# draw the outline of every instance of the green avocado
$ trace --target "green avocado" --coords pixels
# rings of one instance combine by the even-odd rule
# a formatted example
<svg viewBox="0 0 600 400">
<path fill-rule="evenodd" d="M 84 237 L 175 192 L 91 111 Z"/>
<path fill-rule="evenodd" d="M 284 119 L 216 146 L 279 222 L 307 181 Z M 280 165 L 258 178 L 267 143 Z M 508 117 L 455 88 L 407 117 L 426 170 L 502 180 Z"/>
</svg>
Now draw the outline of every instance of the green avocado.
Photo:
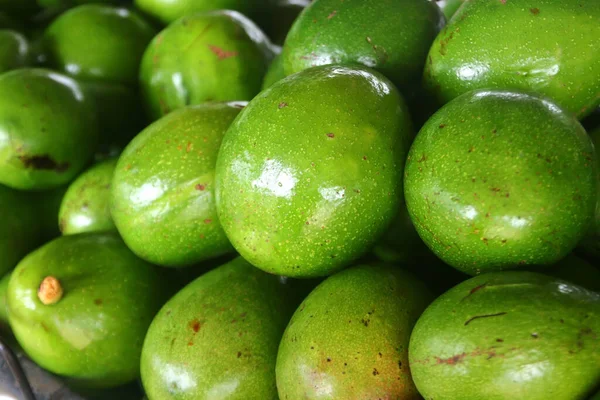
<svg viewBox="0 0 600 400">
<path fill-rule="evenodd" d="M 76 7 L 65 12 L 52 22 L 44 34 L 44 41 L 49 60 L 49 65 L 54 68 L 81 80 L 88 80 L 127 84 L 136 84 L 138 79 L 138 70 L 145 49 L 155 33 L 154 29 L 138 15 L 126 8 L 97 4 L 90 4 Z"/>
<path fill-rule="evenodd" d="M 244 103 L 220 103 L 191 106 L 178 110 L 158 120 L 144 130 L 126 147 L 118 161 L 114 175 L 111 192 L 111 212 L 119 232 L 129 247 L 140 257 L 155 264 L 174 267 L 188 266 L 233 251 L 217 217 L 214 195 L 215 165 L 222 139 L 228 127 L 243 107 Z"/>
<path fill-rule="evenodd" d="M 281 80 L 254 98 L 231 125 L 223 141 L 216 167 L 216 198 L 218 215 L 228 237 L 238 252 L 252 264 L 268 272 L 293 277 L 310 277 L 325 276 L 345 267 L 368 251 L 391 222 L 401 204 L 403 166 L 412 132 L 412 127 L 402 96 L 389 80 L 379 73 L 365 67 L 323 66 L 303 71 Z"/>
<path fill-rule="evenodd" d="M 426 88 L 443 104 L 462 94 L 475 89 L 507 89 L 534 92 L 551 98 L 568 111 L 582 118 L 600 104 L 600 58 L 597 51 L 597 39 L 600 35 L 600 2 L 593 0 L 472 0 L 465 3 L 435 40 L 430 50 L 424 76 Z"/>
<path fill-rule="evenodd" d="M 29 63 L 29 45 L 25 36 L 13 30 L 0 30 L 0 73 L 15 69 L 21 68 L 27 66 Z"/>
<path fill-rule="evenodd" d="M 0 183 L 18 189 L 41 189 L 57 187 L 68 182 L 78 174 L 92 157 L 98 138 L 92 103 L 75 81 L 67 76 L 44 69 L 27 68 L 10 71 L 0 75 L 0 139 L 0 179 Z"/>
<path fill-rule="evenodd" d="M 295 22 L 287 36 L 282 53 L 285 73 L 289 75 L 314 66 L 333 64 L 347 64 L 358 63 L 374 68 L 386 76 L 399 87 L 403 89 L 414 86 L 415 82 L 419 82 L 429 47 L 444 23 L 444 18 L 437 6 L 428 0 L 315 0 L 304 11 Z"/>
<path fill-rule="evenodd" d="M 283 68 L 283 60 L 281 55 L 277 55 L 272 61 L 264 77 L 262 85 L 262 90 L 267 89 L 275 83 L 284 78 L 285 78 L 285 74 Z"/>
<path fill-rule="evenodd" d="M 276 400 L 275 365 L 278 345 L 286 325 L 296 305 L 287 295 L 288 290 L 277 277 L 258 270 L 241 258 L 237 259 L 203 275 L 188 285 L 167 302 L 154 319 L 148 331 L 142 351 L 141 374 L 145 390 L 150 399 L 170 400 L 213 399 L 245 400 L 249 399 Z"/>
<path fill-rule="evenodd" d="M 361 265 L 343 271 L 328 278 L 310 293 L 294 314 L 282 338 L 277 357 L 276 371 L 278 392 L 281 399 L 421 399 L 411 379 L 408 362 L 408 347 L 411 331 L 418 318 L 433 298 L 427 288 L 411 274 L 389 265 Z"/>
<path fill-rule="evenodd" d="M 466 273 L 473 275 L 488 271 L 528 265 L 550 265 L 565 257 L 586 234 L 593 219 L 596 202 L 596 161 L 592 143 L 577 120 L 551 102 L 532 95 L 496 90 L 488 91 L 482 90 L 468 93 L 443 106 L 421 129 L 410 150 L 405 169 L 405 196 L 410 216 L 424 242 L 446 263 Z"/>
<path fill-rule="evenodd" d="M 0 331 L 3 332 L 10 329 L 9 326 L 7 306 L 7 294 L 8 284 L 10 280 L 12 271 L 11 271 L 4 274 L 0 281 Z"/>
<path fill-rule="evenodd" d="M 111 183 L 117 160 L 109 159 L 95 165 L 84 172 L 74 181 L 70 185 L 62 200 L 58 217 L 60 229 L 63 235 L 67 235 L 86 232 L 116 231 L 110 212 L 109 204 Z"/>
<path fill-rule="evenodd" d="M 450 20 L 451 18 L 462 4 L 468 0 L 435 0 L 436 4 L 439 6 L 446 18 L 446 20 Z"/>
<path fill-rule="evenodd" d="M 463 400 L 511 400 L 516 399 L 539 400 L 585 400 L 600 380 L 600 295 L 564 281 L 538 273 L 518 271 L 487 273 L 470 279 L 447 292 L 430 305 L 420 318 L 412 333 L 409 350 L 410 369 L 415 383 L 424 399 Z"/>
<path fill-rule="evenodd" d="M 142 96 L 150 116 L 155 119 L 176 109 L 189 105 L 215 101 L 249 101 L 260 91 L 262 80 L 273 54 L 267 38 L 254 23 L 239 13 L 228 11 L 217 11 L 186 16 L 171 24 L 154 38 L 144 54 L 140 71 L 140 80 Z"/>
<path fill-rule="evenodd" d="M 49 371 L 67 378 L 76 385 L 100 388 L 117 386 L 136 379 L 139 375 L 140 355 L 145 334 L 155 314 L 170 294 L 160 271 L 155 267 L 137 258 L 116 234 L 93 233 L 66 236 L 55 239 L 25 257 L 14 270 L 8 288 L 9 321 L 17 340 L 31 359 Z"/>
</svg>

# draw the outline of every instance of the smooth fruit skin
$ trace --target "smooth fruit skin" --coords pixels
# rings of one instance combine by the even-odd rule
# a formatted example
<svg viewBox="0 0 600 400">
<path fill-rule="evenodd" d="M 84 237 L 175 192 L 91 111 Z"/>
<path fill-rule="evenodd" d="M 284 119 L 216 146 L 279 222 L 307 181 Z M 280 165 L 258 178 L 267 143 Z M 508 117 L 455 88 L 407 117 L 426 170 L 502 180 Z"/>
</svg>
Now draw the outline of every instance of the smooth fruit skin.
<svg viewBox="0 0 600 400">
<path fill-rule="evenodd" d="M 390 224 L 401 202 L 403 165 L 412 131 L 411 123 L 402 98 L 390 81 L 375 71 L 362 67 L 325 66 L 307 70 L 283 79 L 254 98 L 233 123 L 224 138 L 216 168 L 216 198 L 218 214 L 226 234 L 237 251 L 252 264 L 268 272 L 293 277 L 325 276 L 343 268 L 366 252 Z"/>
<path fill-rule="evenodd" d="M 272 55 L 267 38 L 254 23 L 242 15 L 232 11 L 216 11 L 186 16 L 171 24 L 154 38 L 145 52 L 140 69 L 140 80 L 142 96 L 150 116 L 155 119 L 176 109 L 189 105 L 215 101 L 249 101 L 260 91 L 262 80 Z"/>
<path fill-rule="evenodd" d="M 444 18 L 437 6 L 428 0 L 315 0 L 301 14 L 292 27 L 285 41 L 283 50 L 284 70 L 289 75 L 314 66 L 334 64 L 349 64 L 358 63 L 375 69 L 382 73 L 399 87 L 404 88 L 412 85 L 420 80 L 428 49 L 444 23 Z"/>
<path fill-rule="evenodd" d="M 596 202 L 596 159 L 592 143 L 577 120 L 551 102 L 534 96 L 515 92 L 482 90 L 468 93 L 450 102 L 435 114 L 420 131 L 411 148 L 405 168 L 405 197 L 410 215 L 420 236 L 436 255 L 453 267 L 472 275 L 488 271 L 527 265 L 548 265 L 556 262 L 568 254 L 587 232 L 593 219 Z"/>
<path fill-rule="evenodd" d="M 167 302 L 154 319 L 145 340 L 142 355 L 141 372 L 144 388 L 150 400 L 190 399 L 273 400 L 277 399 L 275 380 L 275 364 L 279 342 L 294 307 L 286 297 L 286 290 L 277 277 L 258 270 L 241 258 L 236 259 L 203 275 L 188 285 Z"/>
<path fill-rule="evenodd" d="M 517 399 L 540 400 L 585 400 L 600 380 L 600 295 L 564 281 L 540 273 L 508 271 L 485 274 L 469 279 L 444 294 L 428 307 L 415 326 L 410 340 L 409 357 L 413 379 L 425 400 L 439 399 L 450 400 L 508 400 Z"/>
<path fill-rule="evenodd" d="M 281 55 L 277 55 L 273 60 L 270 65 L 264 77 L 262 85 L 262 91 L 268 88 L 286 76 L 283 69 L 283 60 Z"/>
<path fill-rule="evenodd" d="M 93 166 L 84 172 L 74 181 L 70 185 L 62 200 L 58 217 L 60 230 L 63 235 L 67 235 L 86 232 L 116 231 L 110 212 L 110 191 L 112 179 L 117 160 L 109 159 Z"/>
<path fill-rule="evenodd" d="M 116 234 L 93 233 L 60 237 L 29 254 L 16 268 L 9 283 L 8 294 L 9 320 L 15 336 L 30 358 L 44 368 L 54 373 L 67 377 L 78 384 L 93 387 L 112 387 L 129 382 L 139 376 L 139 362 L 144 337 L 152 319 L 168 295 L 167 286 L 157 268 L 137 258 Z M 41 303 L 36 293 L 43 279 L 50 275 L 56 277 L 64 289 L 64 296 L 58 303 L 48 306 Z"/>
<path fill-rule="evenodd" d="M 600 104 L 600 58 L 595 50 L 600 32 L 600 3 L 596 0 L 512 0 L 508 1 L 470 0 L 463 5 L 436 39 L 430 49 L 424 75 L 426 88 L 443 104 L 462 94 L 475 89 L 509 89 L 533 92 L 550 97 L 561 106 L 581 119 Z"/>
<path fill-rule="evenodd" d="M 7 294 L 8 284 L 10 280 L 12 271 L 8 271 L 0 280 L 0 330 L 5 331 L 9 326 L 7 306 Z"/>
<path fill-rule="evenodd" d="M 9 30 L 0 30 L 0 73 L 2 73 L 10 70 L 24 67 L 28 65 L 29 45 L 25 36 L 15 31 Z"/>
<path fill-rule="evenodd" d="M 131 84 L 137 83 L 139 66 L 146 47 L 155 34 L 154 29 L 138 15 L 126 8 L 97 4 L 90 4 L 76 7 L 65 12 L 53 21 L 44 34 L 44 40 L 50 64 L 54 68 L 81 80 L 105 81 L 114 83 Z"/>
<path fill-rule="evenodd" d="M 380 264 L 356 266 L 329 277 L 308 295 L 293 316 L 281 341 L 278 354 L 276 371 L 278 392 L 281 399 L 380 399 L 384 398 L 405 399 L 421 399 L 412 381 L 408 364 L 408 347 L 411 331 L 419 316 L 433 299 L 428 289 L 411 274 L 392 266 Z"/>
<path fill-rule="evenodd" d="M 56 187 L 66 183 L 76 176 L 92 157 L 98 138 L 92 104 L 75 81 L 64 75 L 49 70 L 28 68 L 11 71 L 0 75 L 0 183 L 18 189 L 43 189 Z"/>
<path fill-rule="evenodd" d="M 449 21 L 451 17 L 455 14 L 458 9 L 466 0 L 431 0 L 436 2 L 436 3 L 440 8 L 448 21 Z"/>
<path fill-rule="evenodd" d="M 111 210 L 114 221 L 125 242 L 140 257 L 156 264 L 174 267 L 188 266 L 233 251 L 217 216 L 214 195 L 215 166 L 222 139 L 227 129 L 244 105 L 239 103 L 219 103 L 190 106 L 176 111 L 155 122 L 139 134 L 125 149 L 120 157 L 114 174 L 111 192 Z"/>
</svg>

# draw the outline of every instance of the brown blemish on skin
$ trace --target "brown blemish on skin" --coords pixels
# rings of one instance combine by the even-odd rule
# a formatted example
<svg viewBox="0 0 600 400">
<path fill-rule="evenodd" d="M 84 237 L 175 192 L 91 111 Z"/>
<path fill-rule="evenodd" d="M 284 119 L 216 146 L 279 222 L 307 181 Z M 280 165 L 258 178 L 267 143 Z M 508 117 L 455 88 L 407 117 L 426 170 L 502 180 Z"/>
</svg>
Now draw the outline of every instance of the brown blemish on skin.
<svg viewBox="0 0 600 400">
<path fill-rule="evenodd" d="M 188 141 L 186 148 L 186 152 L 188 152 L 189 153 L 192 149 L 193 146 L 191 142 Z"/>
<path fill-rule="evenodd" d="M 103 300 L 101 299 L 95 299 L 94 302 L 95 305 L 99 305 L 98 306 L 103 304 Z"/>
<path fill-rule="evenodd" d="M 41 324 L 42 327 L 45 332 L 49 332 L 50 331 L 48 326 L 42 321 Z"/>
<path fill-rule="evenodd" d="M 441 124 L 440 123 L 439 128 L 442 129 L 447 126 L 446 125 L 446 124 Z"/>
<path fill-rule="evenodd" d="M 237 353 L 237 358 L 239 358 L 243 355 L 242 354 L 239 350 Z"/>
<path fill-rule="evenodd" d="M 538 334 L 534 332 L 534 333 L 531 334 L 531 337 L 535 339 L 536 339 L 540 336 Z"/>
<path fill-rule="evenodd" d="M 330 13 L 327 17 L 328 20 L 332 19 L 337 14 L 337 10 L 334 10 L 334 11 Z"/>
<path fill-rule="evenodd" d="M 332 138 L 336 137 L 335 136 L 334 133 L 327 133 L 327 137 Z"/>
<path fill-rule="evenodd" d="M 280 102 L 278 106 L 279 110 L 280 109 L 284 108 L 288 106 L 288 103 L 284 102 Z"/>
<path fill-rule="evenodd" d="M 59 163 L 46 154 L 47 155 L 31 155 L 33 156 L 22 155 L 18 156 L 19 160 L 23 163 L 24 167 L 33 169 L 38 170 L 53 170 L 60 173 L 64 172 L 69 169 L 70 164 L 67 162 Z"/>
<path fill-rule="evenodd" d="M 189 325 L 192 330 L 196 333 L 201 329 L 202 325 L 196 318 L 195 320 L 191 321 Z"/>
<path fill-rule="evenodd" d="M 500 343 L 504 342 L 504 340 L 500 338 L 499 338 L 495 340 L 497 341 L 496 342 Z"/>
<path fill-rule="evenodd" d="M 439 51 L 442 56 L 445 56 L 447 53 L 447 46 L 452 39 L 453 39 L 455 32 L 459 31 L 458 30 L 451 32 L 449 36 L 445 39 L 442 39 L 440 42 L 440 49 Z"/>
<path fill-rule="evenodd" d="M 488 284 L 487 282 L 486 282 L 470 290 L 469 294 L 462 299 L 461 301 L 463 301 L 472 295 L 480 290 L 484 289 Z"/>
<path fill-rule="evenodd" d="M 198 185 L 195 185 L 195 189 L 200 191 L 204 191 L 205 189 L 205 185 L 200 184 L 196 184 Z"/>
<path fill-rule="evenodd" d="M 209 224 L 213 222 L 212 221 L 211 219 L 205 219 L 204 222 L 205 224 Z"/>
<path fill-rule="evenodd" d="M 227 51 L 217 46 L 213 45 L 207 45 L 211 52 L 212 52 L 217 56 L 219 60 L 225 60 L 225 59 L 237 56 L 240 53 L 237 51 Z"/>
<path fill-rule="evenodd" d="M 436 364 L 440 364 L 455 365 L 463 360 L 467 355 L 467 353 L 462 353 L 457 355 L 456 355 L 449 358 L 442 358 L 436 357 Z"/>
<path fill-rule="evenodd" d="M 374 368 L 372 373 L 373 375 L 374 376 L 375 376 L 379 375 L 379 371 L 375 368 Z"/>
<path fill-rule="evenodd" d="M 59 228 L 60 232 L 64 232 L 64 231 L 66 227 L 66 222 L 62 217 L 59 221 Z"/>
<path fill-rule="evenodd" d="M 530 8 L 530 12 L 534 15 L 538 15 L 540 12 L 541 11 L 537 8 Z"/>
<path fill-rule="evenodd" d="M 507 314 L 507 312 L 501 312 L 499 313 L 491 314 L 475 316 L 471 318 L 464 323 L 464 327 L 465 326 L 469 325 L 472 321 L 479 319 L 493 317 L 502 316 Z"/>
<path fill-rule="evenodd" d="M 42 281 L 38 289 L 38 299 L 45 305 L 50 305 L 55 304 L 60 301 L 64 294 L 63 289 L 58 279 L 52 276 L 46 276 Z"/>
</svg>

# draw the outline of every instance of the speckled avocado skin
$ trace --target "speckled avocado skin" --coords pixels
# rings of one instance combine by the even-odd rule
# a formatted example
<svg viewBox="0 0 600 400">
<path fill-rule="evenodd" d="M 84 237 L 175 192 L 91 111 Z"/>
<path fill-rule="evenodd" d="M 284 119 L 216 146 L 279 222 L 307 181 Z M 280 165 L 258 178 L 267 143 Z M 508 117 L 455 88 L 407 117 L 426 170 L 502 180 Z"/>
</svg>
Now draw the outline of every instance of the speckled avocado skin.
<svg viewBox="0 0 600 400">
<path fill-rule="evenodd" d="M 116 231 L 110 212 L 110 191 L 113 173 L 117 162 L 117 159 L 110 159 L 95 165 L 84 172 L 74 181 L 70 185 L 62 200 L 58 217 L 61 234 L 66 235 L 87 232 Z"/>
<path fill-rule="evenodd" d="M 0 132 L 5 132 L 8 139 L 0 142 L 0 183 L 18 189 L 43 189 L 56 187 L 66 183 L 76 176 L 92 157 L 98 138 L 92 104 L 75 81 L 61 74 L 42 69 L 28 69 L 12 70 L 0 76 Z"/>
<path fill-rule="evenodd" d="M 182 267 L 224 254 L 233 250 L 219 222 L 217 215 L 214 197 L 215 166 L 220 145 L 226 130 L 245 103 L 218 103 L 191 106 L 175 111 L 152 124 L 139 134 L 125 149 L 120 157 L 114 174 L 111 191 L 111 211 L 115 224 L 126 243 L 137 255 L 153 263 L 165 266 Z"/>
<path fill-rule="evenodd" d="M 4 30 L 0 30 L 0 73 L 26 66 L 29 62 L 29 44 L 25 36 L 13 30 Z"/>
<path fill-rule="evenodd" d="M 142 353 L 141 370 L 143 384 L 149 399 L 172 400 L 215 399 L 248 400 L 277 400 L 275 380 L 275 364 L 279 342 L 293 309 L 286 296 L 286 292 L 278 277 L 259 271 L 240 257 L 195 280 L 169 300 L 154 319 L 146 337 Z"/>
<path fill-rule="evenodd" d="M 424 74 L 425 84 L 429 92 L 434 94 L 442 104 L 473 89 L 512 89 L 535 92 L 552 98 L 568 111 L 582 118 L 600 104 L 600 59 L 597 52 L 597 39 L 600 35 L 600 2 L 593 0 L 471 0 L 459 9 L 431 46 Z"/>
<path fill-rule="evenodd" d="M 325 66 L 307 70 L 283 79 L 258 95 L 238 116 L 225 135 L 217 163 L 216 190 L 217 209 L 221 223 L 236 250 L 252 264 L 268 272 L 294 277 L 325 276 L 343 268 L 366 252 L 389 225 L 401 203 L 403 165 L 412 131 L 406 107 L 397 89 L 383 75 L 364 67 Z"/>
<path fill-rule="evenodd" d="M 239 101 L 250 100 L 260 91 L 262 80 L 272 55 L 267 38 L 254 23 L 239 13 L 228 11 L 216 11 L 185 16 L 170 25 L 156 36 L 145 51 L 140 70 L 140 82 L 144 101 L 150 116 L 155 119 L 174 110 L 188 105 L 214 101 Z"/>
<path fill-rule="evenodd" d="M 600 377 L 600 295 L 558 279 L 530 272 L 507 271 L 486 274 L 472 278 L 447 292 L 430 305 L 416 324 L 411 337 L 409 351 L 410 368 L 417 387 L 425 399 L 464 400 L 508 400 L 517 399 L 540 400 L 585 400 L 596 386 Z"/>
<path fill-rule="evenodd" d="M 29 254 L 16 268 L 9 283 L 8 294 L 9 322 L 17 339 L 30 358 L 47 370 L 66 377 L 79 384 L 94 387 L 112 387 L 134 380 L 139 374 L 139 362 L 144 337 L 152 319 L 169 294 L 168 287 L 157 268 L 135 257 L 116 234 L 92 233 L 60 237 Z M 64 290 L 63 298 L 55 305 L 43 305 L 37 297 L 37 291 L 43 279 L 50 275 L 58 279 Z"/>
<path fill-rule="evenodd" d="M 317 287 L 304 301 L 295 313 L 286 329 L 279 348 L 276 373 L 279 399 L 335 399 L 356 400 L 389 398 L 398 399 L 421 399 L 412 381 L 408 364 L 408 348 L 410 333 L 419 316 L 434 298 L 427 288 L 411 274 L 392 266 L 380 264 L 356 266 L 330 277 Z"/>
<path fill-rule="evenodd" d="M 420 131 L 411 148 L 405 168 L 405 197 L 410 215 L 422 239 L 446 263 L 466 273 L 473 275 L 488 271 L 527 265 L 548 265 L 556 262 L 568 254 L 584 236 L 592 223 L 596 204 L 596 161 L 592 143 L 577 120 L 549 101 L 530 95 L 504 91 L 475 91 L 457 98 L 437 112 Z"/>
</svg>

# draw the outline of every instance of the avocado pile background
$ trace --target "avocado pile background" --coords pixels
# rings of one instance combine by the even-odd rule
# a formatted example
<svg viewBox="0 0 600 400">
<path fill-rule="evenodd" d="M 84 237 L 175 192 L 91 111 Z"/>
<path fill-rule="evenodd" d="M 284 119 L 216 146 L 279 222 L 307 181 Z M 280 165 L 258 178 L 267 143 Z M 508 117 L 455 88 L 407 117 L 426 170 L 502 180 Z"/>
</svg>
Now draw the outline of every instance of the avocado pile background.
<svg viewBox="0 0 600 400">
<path fill-rule="evenodd" d="M 594 400 L 600 396 L 600 153 L 600 1 L 587 0 L 0 0 L 0 337 L 84 398 L 171 400 L 213 399 Z"/>
</svg>

